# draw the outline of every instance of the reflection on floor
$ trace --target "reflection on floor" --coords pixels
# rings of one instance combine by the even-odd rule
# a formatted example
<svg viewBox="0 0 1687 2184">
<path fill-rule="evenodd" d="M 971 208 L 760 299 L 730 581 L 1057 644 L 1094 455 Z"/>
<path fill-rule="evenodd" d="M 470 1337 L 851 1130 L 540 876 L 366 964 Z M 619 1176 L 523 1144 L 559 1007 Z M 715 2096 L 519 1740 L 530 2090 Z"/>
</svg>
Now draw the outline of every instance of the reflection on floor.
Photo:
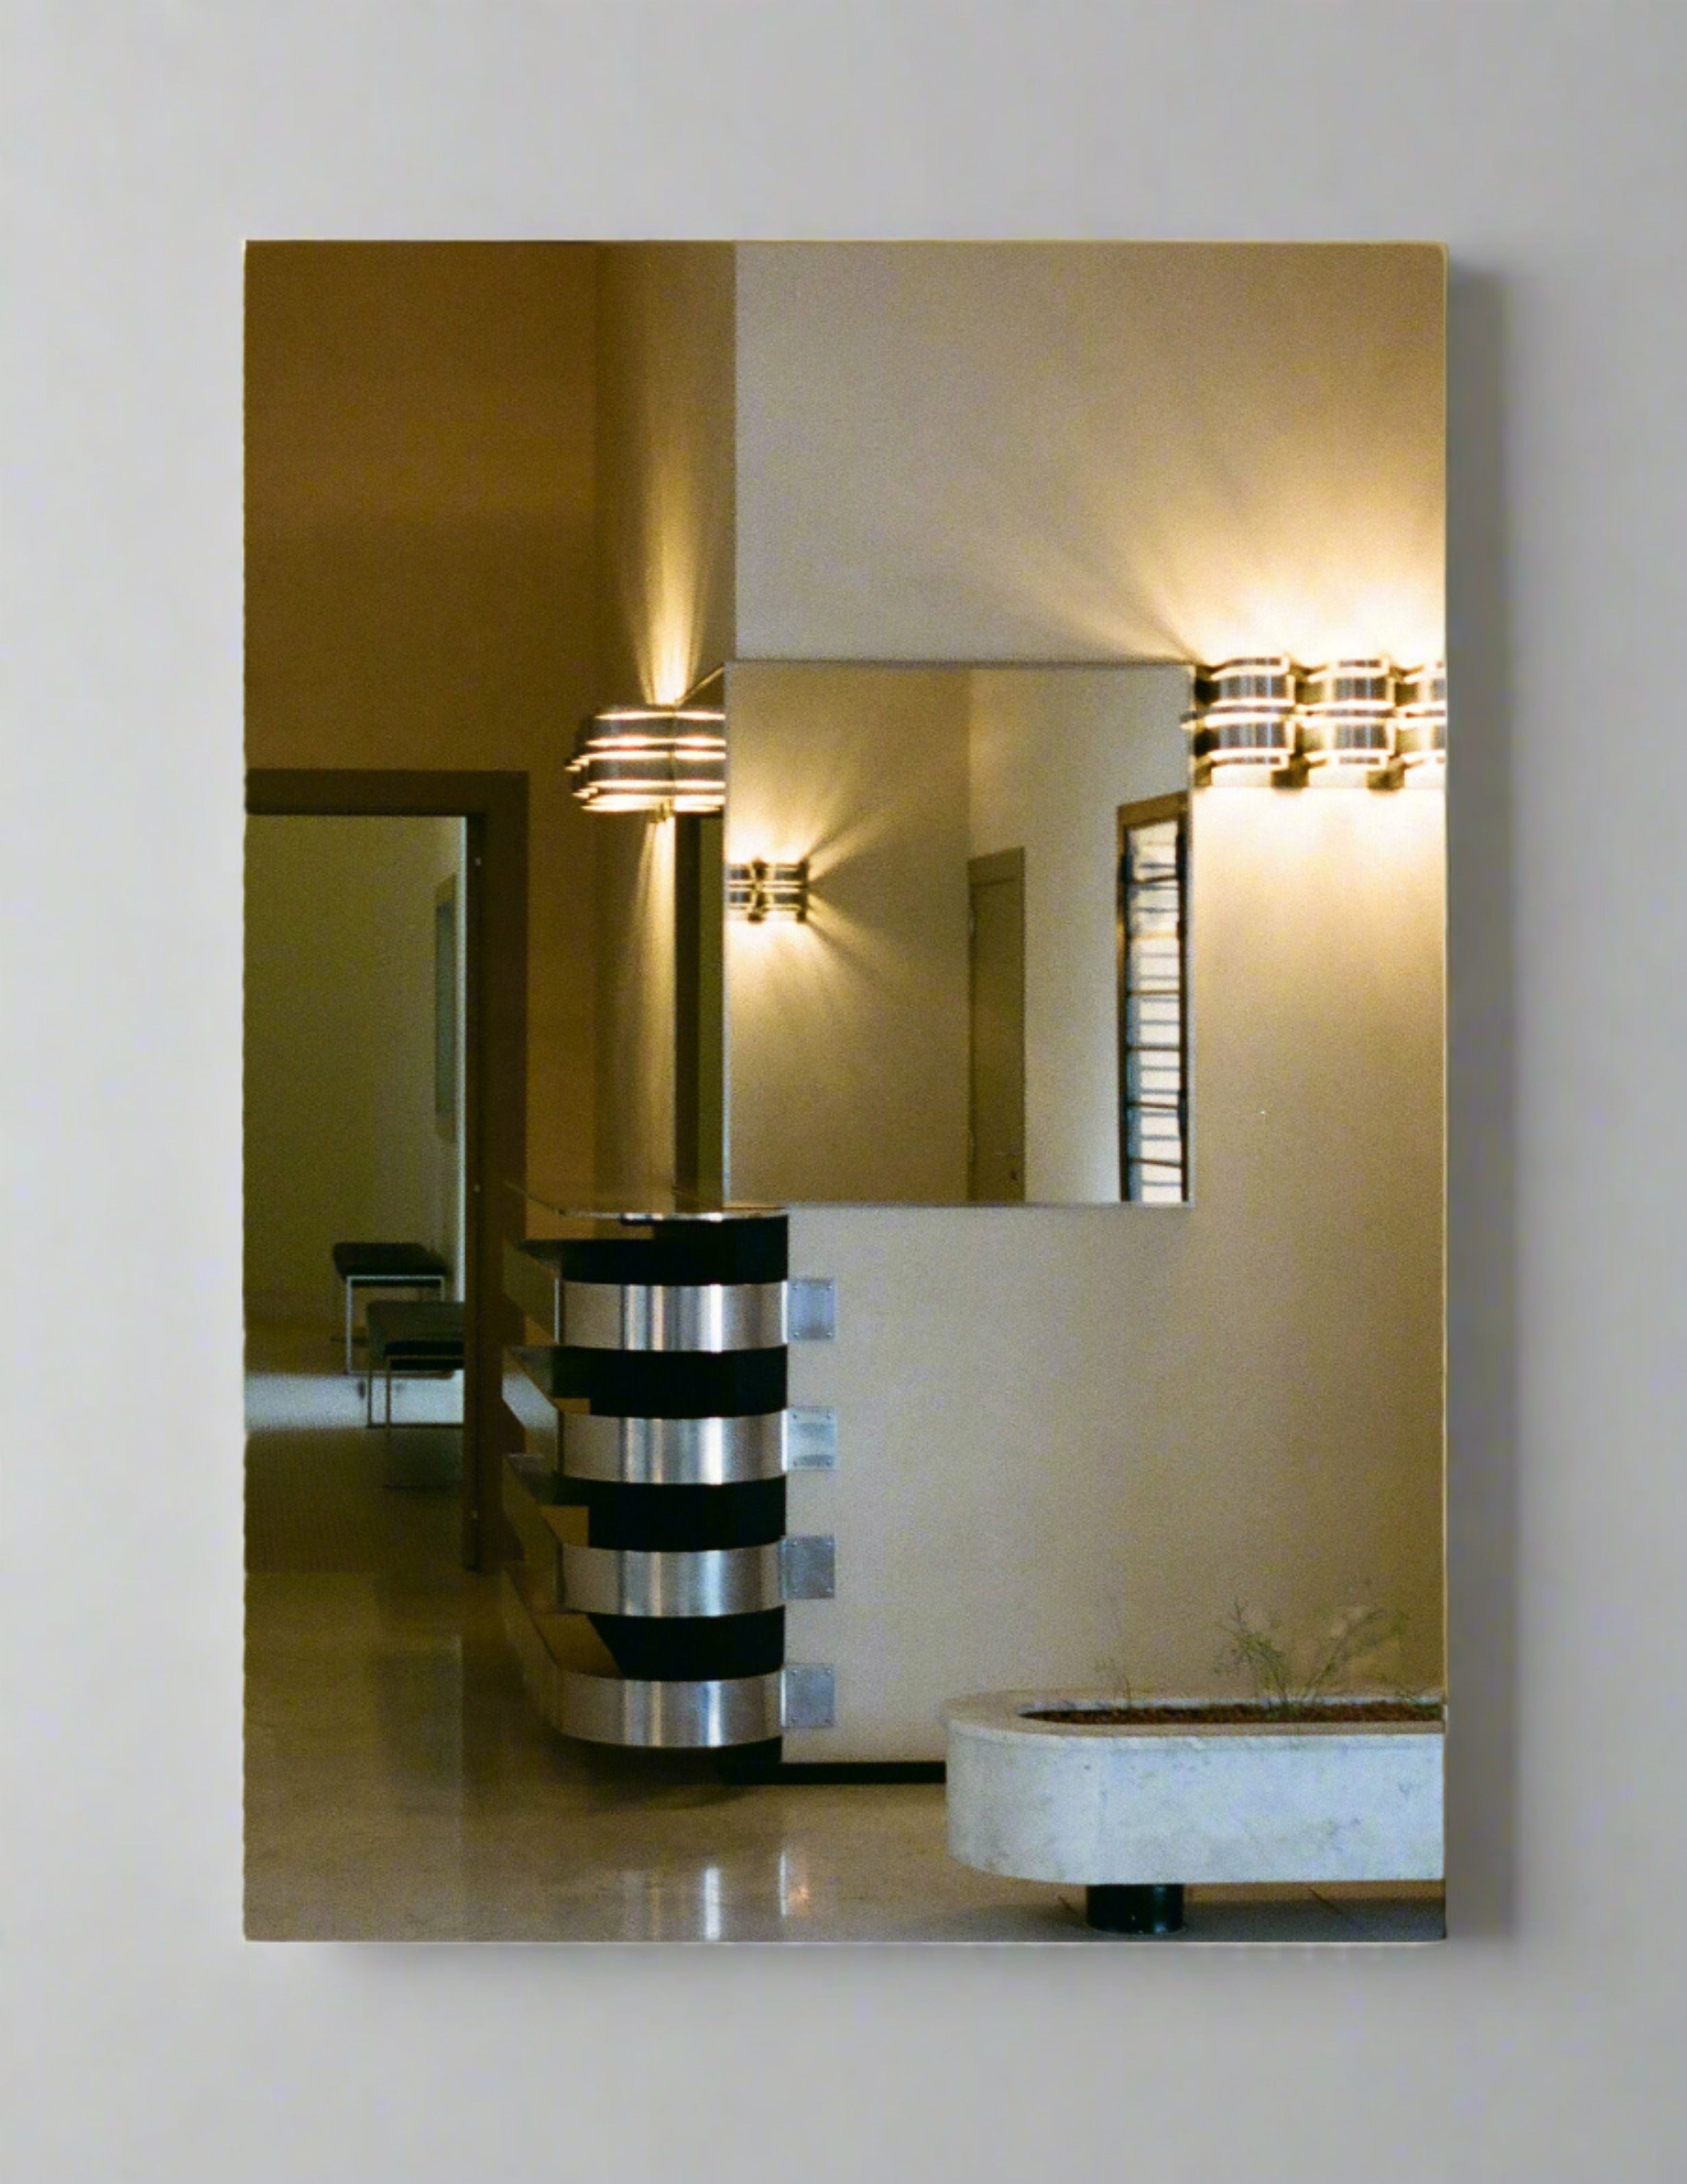
<svg viewBox="0 0 1687 2184">
<path fill-rule="evenodd" d="M 459 1568 L 456 1434 L 431 1429 L 365 1429 L 357 1384 L 340 1375 L 326 1327 L 253 1329 L 248 1346 L 246 1929 L 252 1939 L 702 1941 L 1038 1941 L 1121 1947 L 1083 1925 L 1082 1891 L 992 1879 L 958 1865 L 945 1852 L 942 1787 L 921 1785 L 724 1786 L 706 1759 L 601 1751 L 554 1737 L 531 1711 L 499 1627 L 494 1579 Z M 1442 1930 L 1439 1891 L 1189 1891 L 1185 1940 L 1426 1940 Z M 451 1415 L 458 1391 L 415 1384 L 400 1390 L 398 1420 Z"/>
</svg>

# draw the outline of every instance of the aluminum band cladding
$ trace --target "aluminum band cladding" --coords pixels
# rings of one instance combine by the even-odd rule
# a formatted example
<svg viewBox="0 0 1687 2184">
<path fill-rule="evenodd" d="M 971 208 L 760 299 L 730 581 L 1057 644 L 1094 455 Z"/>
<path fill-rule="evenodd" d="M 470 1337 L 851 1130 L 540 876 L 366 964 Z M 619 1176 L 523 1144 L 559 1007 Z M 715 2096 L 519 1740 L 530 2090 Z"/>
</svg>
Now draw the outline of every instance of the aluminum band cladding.
<svg viewBox="0 0 1687 2184">
<path fill-rule="evenodd" d="M 562 1284 L 561 1340 L 568 1346 L 620 1351 L 715 1352 L 776 1348 L 786 1344 L 786 1284 L 782 1283 L 692 1285 L 618 1284 L 571 1282 Z"/>
<path fill-rule="evenodd" d="M 562 1415 L 561 1469 L 571 1477 L 626 1484 L 717 1485 L 776 1478 L 786 1469 L 787 1413 L 777 1412 L 748 1416 L 691 1418 L 628 1418 L 566 1412 Z"/>
<path fill-rule="evenodd" d="M 782 1672 L 776 1670 L 759 1676 L 690 1681 L 621 1679 L 565 1670 L 558 1677 L 558 1728 L 565 1736 L 629 1748 L 711 1749 L 768 1740 L 782 1735 L 784 1714 Z"/>
<path fill-rule="evenodd" d="M 767 1612 L 794 1598 L 830 1598 L 834 1591 L 835 1553 L 832 1538 L 800 1536 L 760 1546 L 728 1549 L 657 1550 L 600 1548 L 565 1542 L 559 1547 L 559 1607 L 589 1613 L 649 1618 L 711 1618 Z"/>
</svg>

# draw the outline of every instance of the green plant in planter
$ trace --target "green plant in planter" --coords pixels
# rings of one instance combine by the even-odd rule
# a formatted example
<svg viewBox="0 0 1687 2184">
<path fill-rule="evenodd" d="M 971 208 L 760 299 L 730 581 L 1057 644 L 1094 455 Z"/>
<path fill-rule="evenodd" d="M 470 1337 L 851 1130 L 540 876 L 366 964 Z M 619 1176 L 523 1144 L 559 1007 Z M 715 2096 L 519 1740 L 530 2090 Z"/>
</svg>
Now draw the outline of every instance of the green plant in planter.
<svg viewBox="0 0 1687 2184">
<path fill-rule="evenodd" d="M 1338 1613 L 1322 1630 L 1287 1645 L 1278 1640 L 1274 1624 L 1260 1624 L 1238 1600 L 1219 1626 L 1226 1641 L 1214 1665 L 1217 1669 L 1245 1676 L 1252 1685 L 1255 1700 L 1269 1712 L 1285 1714 L 1301 1712 L 1353 1687 L 1355 1678 L 1368 1665 L 1374 1669 L 1380 1656 L 1397 1646 L 1407 1623 L 1405 1613 L 1370 1605 L 1352 1606 Z M 1392 1678 L 1376 1676 L 1373 1680 L 1392 1693 L 1399 1688 Z"/>
<path fill-rule="evenodd" d="M 1238 1600 L 1217 1626 L 1226 1641 L 1214 1665 L 1215 1672 L 1244 1677 L 1251 1687 L 1250 1702 L 1274 1715 L 1294 1716 L 1339 1696 L 1397 1700 L 1405 1697 L 1396 1677 L 1384 1671 L 1384 1660 L 1396 1650 L 1408 1623 L 1405 1613 L 1365 1603 L 1341 1609 L 1321 1627 L 1284 1640 L 1275 1618 L 1260 1621 Z M 1115 1611 L 1116 1651 L 1095 1661 L 1095 1670 L 1116 1704 L 1127 1713 L 1137 1708 L 1137 1694 L 1126 1665 L 1128 1649 L 1122 1616 Z M 1144 1701 L 1150 1709 L 1160 1702 Z"/>
</svg>

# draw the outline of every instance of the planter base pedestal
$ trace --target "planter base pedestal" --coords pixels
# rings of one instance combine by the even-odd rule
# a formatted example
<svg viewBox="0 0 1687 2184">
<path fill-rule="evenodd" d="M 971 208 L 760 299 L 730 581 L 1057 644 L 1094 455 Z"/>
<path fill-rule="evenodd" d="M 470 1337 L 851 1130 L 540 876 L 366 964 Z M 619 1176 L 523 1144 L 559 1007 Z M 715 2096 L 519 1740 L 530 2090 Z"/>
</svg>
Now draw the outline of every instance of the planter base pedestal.
<svg viewBox="0 0 1687 2184">
<path fill-rule="evenodd" d="M 1092 1885 L 1086 1888 L 1086 1920 L 1092 1928 L 1108 1932 L 1142 1936 L 1166 1936 L 1180 1931 L 1183 1925 L 1183 1889 L 1181 1884 Z"/>
</svg>

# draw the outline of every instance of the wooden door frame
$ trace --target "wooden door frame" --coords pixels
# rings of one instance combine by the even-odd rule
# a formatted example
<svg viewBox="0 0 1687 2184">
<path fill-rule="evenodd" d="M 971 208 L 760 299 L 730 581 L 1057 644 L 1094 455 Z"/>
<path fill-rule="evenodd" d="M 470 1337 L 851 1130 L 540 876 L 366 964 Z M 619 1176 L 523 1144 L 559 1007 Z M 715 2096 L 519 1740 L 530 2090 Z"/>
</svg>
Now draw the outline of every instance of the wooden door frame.
<svg viewBox="0 0 1687 2184">
<path fill-rule="evenodd" d="M 465 1568 L 493 1568 L 501 1549 L 501 1470 L 505 1451 L 516 1444 L 514 1421 L 503 1403 L 504 1351 L 521 1339 L 521 1314 L 504 1295 L 504 1245 L 525 1233 L 518 1189 L 526 1172 L 528 777 L 526 772 L 256 768 L 247 774 L 246 809 L 253 816 L 461 817 L 467 822 L 465 891 L 466 1022 L 464 1063 L 465 1412 L 462 1544 Z"/>
</svg>

